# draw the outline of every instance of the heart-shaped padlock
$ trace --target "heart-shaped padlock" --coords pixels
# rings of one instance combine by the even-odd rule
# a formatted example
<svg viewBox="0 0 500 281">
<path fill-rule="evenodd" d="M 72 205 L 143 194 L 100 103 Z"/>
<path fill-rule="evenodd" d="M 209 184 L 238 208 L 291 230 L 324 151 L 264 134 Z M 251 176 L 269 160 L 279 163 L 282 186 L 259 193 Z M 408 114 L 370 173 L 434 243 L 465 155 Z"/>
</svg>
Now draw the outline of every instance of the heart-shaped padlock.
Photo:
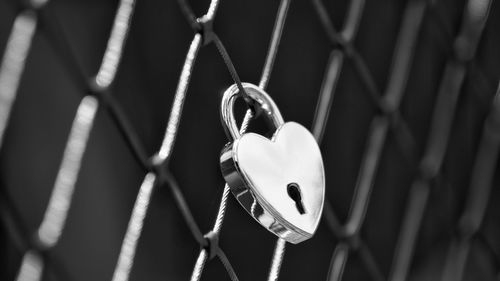
<svg viewBox="0 0 500 281">
<path fill-rule="evenodd" d="M 222 150 L 220 161 L 222 173 L 232 192 L 242 206 L 246 209 L 249 214 L 270 231 L 285 240 L 295 244 L 311 238 L 317 228 L 322 212 L 324 200 L 325 180 L 323 163 L 321 153 L 316 140 L 308 130 L 298 123 L 292 122 L 285 123 L 277 107 L 273 101 L 266 93 L 256 86 L 248 83 L 242 83 L 246 93 L 250 97 L 277 129 L 270 139 L 255 133 L 247 133 L 240 135 L 234 116 L 233 108 L 235 100 L 239 95 L 239 88 L 235 85 L 229 87 L 224 94 L 222 101 L 221 114 L 223 125 L 228 136 L 234 140 Z"/>
</svg>

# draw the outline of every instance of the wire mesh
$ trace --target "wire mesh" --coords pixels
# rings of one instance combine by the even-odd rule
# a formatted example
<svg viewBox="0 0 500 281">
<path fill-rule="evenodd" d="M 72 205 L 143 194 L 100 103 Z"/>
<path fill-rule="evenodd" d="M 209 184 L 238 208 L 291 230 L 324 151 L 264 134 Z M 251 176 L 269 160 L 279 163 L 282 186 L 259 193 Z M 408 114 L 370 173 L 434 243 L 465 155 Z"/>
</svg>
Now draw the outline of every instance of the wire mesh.
<svg viewBox="0 0 500 281">
<path fill-rule="evenodd" d="M 331 201 L 327 199 L 324 211 L 324 222 L 331 233 L 331 239 L 337 243 L 332 253 L 327 280 L 342 280 L 349 261 L 354 254 L 359 257 L 363 267 L 373 280 L 407 280 L 414 256 L 414 252 L 433 186 L 441 175 L 453 128 L 457 104 L 468 73 L 479 73 L 483 79 L 488 79 L 474 63 L 479 42 L 486 26 L 492 4 L 490 0 L 466 1 L 459 31 L 445 43 L 451 51 L 442 76 L 423 154 L 418 161 L 417 138 L 401 112 L 401 103 L 407 89 L 420 35 L 426 19 L 446 33 L 434 1 L 411 0 L 406 3 L 397 37 L 385 90 L 381 91 L 367 63 L 354 43 L 367 5 L 364 0 L 350 0 L 342 30 L 337 32 L 325 3 L 320 0 L 312 0 L 312 5 L 331 47 L 329 58 L 318 98 L 311 130 L 319 143 L 323 143 L 335 96 L 345 64 L 351 65 L 377 111 L 371 120 L 348 214 L 344 224 L 339 218 Z M 180 75 L 161 146 L 151 157 L 147 151 L 121 105 L 113 96 L 113 82 L 119 67 L 135 7 L 135 0 L 120 0 L 106 49 L 98 73 L 89 79 L 79 64 L 75 54 L 57 19 L 45 1 L 34 1 L 23 3 L 11 30 L 0 67 L 0 148 L 2 143 L 33 39 L 38 29 L 44 35 L 75 83 L 81 89 L 83 95 L 73 121 L 56 179 L 41 224 L 33 235 L 16 223 L 15 209 L 6 196 L 2 205 L 2 218 L 6 229 L 25 253 L 18 270 L 17 280 L 42 280 L 49 270 L 60 280 L 68 279 L 63 265 L 52 252 L 64 230 L 82 163 L 98 111 L 102 106 L 110 116 L 145 175 L 136 198 L 113 273 L 112 280 L 129 280 L 150 203 L 157 188 L 164 186 L 169 188 L 182 217 L 200 250 L 193 266 L 191 280 L 200 280 L 208 261 L 217 256 L 231 280 L 238 280 L 237 272 L 219 244 L 222 227 L 226 214 L 230 191 L 228 185 L 224 186 L 213 227 L 204 235 L 197 223 L 170 166 L 191 78 L 199 53 L 207 46 L 214 44 L 230 75 L 245 97 L 237 70 L 225 46 L 212 26 L 219 6 L 225 3 L 212 0 L 203 16 L 197 17 L 186 0 L 178 0 L 180 9 L 194 33 Z M 415 169 L 392 263 L 388 272 L 380 264 L 362 234 L 376 179 L 390 133 L 407 163 Z M 493 183 L 498 152 L 499 101 L 495 97 L 486 119 L 473 166 L 467 198 L 459 219 L 456 234 L 451 238 L 441 276 L 441 280 L 462 280 L 473 241 L 480 233 Z M 279 5 L 259 85 L 263 89 L 267 88 L 278 52 L 291 0 L 282 0 Z M 268 280 L 278 280 L 285 256 L 285 241 L 277 239 L 268 274 Z M 246 112 L 240 131 L 245 133 L 256 111 L 250 107 Z"/>
</svg>

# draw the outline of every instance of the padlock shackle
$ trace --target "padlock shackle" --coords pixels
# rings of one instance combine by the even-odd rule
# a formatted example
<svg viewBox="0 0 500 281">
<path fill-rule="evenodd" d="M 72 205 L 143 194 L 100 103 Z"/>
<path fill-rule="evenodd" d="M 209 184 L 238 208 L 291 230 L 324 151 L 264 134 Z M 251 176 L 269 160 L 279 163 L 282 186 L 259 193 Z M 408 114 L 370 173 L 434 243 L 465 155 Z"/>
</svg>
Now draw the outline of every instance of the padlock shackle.
<svg viewBox="0 0 500 281">
<path fill-rule="evenodd" d="M 236 98 L 241 97 L 239 89 L 237 85 L 233 83 L 224 93 L 221 104 L 221 117 L 224 129 L 227 135 L 234 140 L 238 140 L 241 136 L 234 114 L 234 105 Z M 275 127 L 278 128 L 285 123 L 278 108 L 269 95 L 257 86 L 250 83 L 241 83 L 248 96 L 256 102 L 268 119 L 272 121 Z"/>
</svg>

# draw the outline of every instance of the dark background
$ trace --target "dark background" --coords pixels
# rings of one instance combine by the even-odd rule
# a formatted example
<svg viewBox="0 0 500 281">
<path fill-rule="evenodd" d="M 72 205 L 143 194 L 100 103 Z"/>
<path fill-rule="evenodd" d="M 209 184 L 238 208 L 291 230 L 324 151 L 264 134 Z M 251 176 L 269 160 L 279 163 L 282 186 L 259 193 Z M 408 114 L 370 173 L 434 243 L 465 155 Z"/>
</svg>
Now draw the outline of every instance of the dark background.
<svg viewBox="0 0 500 281">
<path fill-rule="evenodd" d="M 38 31 L 31 50 L 0 155 L 0 187 L 19 212 L 22 222 L 31 233 L 39 226 L 51 192 L 74 115 L 84 91 L 75 85 L 43 33 Z M 110 280 L 135 199 L 144 173 L 132 156 L 107 112 L 100 109 L 86 151 L 64 234 L 53 251 L 73 280 Z M 113 95 L 119 102 L 151 156 L 159 149 L 182 66 L 193 34 L 176 1 L 154 1 L 138 0 L 123 58 L 113 89 Z M 480 132 L 500 74 L 500 4 L 497 0 L 493 5 L 478 51 L 476 63 L 485 76 L 468 75 L 460 96 L 449 148 L 439 181 L 433 188 L 418 242 L 413 268 L 415 276 L 438 272 L 463 204 Z M 200 51 L 188 91 L 182 120 L 170 167 L 178 181 L 196 220 L 204 233 L 212 229 L 224 183 L 217 164 L 220 151 L 227 140 L 219 120 L 219 105 L 222 92 L 233 82 L 213 43 Z M 286 120 L 293 120 L 310 127 L 331 47 L 310 2 L 298 0 L 292 2 L 277 58 L 268 89 Z M 351 63 L 345 61 L 322 146 L 327 177 L 327 195 L 342 222 L 347 215 L 371 120 L 376 111 Z M 168 189 L 164 186 L 154 192 L 130 280 L 188 280 L 200 249 L 184 223 Z M 388 273 L 409 190 L 417 168 L 407 163 L 390 133 L 376 179 L 362 235 L 384 273 Z M 242 80 L 257 84 L 261 74 L 279 1 L 221 1 L 214 27 L 227 49 Z M 434 32 L 435 24 L 427 14 L 419 36 L 415 58 L 400 110 L 416 138 L 420 156 L 424 146 L 438 86 L 448 54 L 439 44 Z M 108 38 L 118 1 L 88 0 L 55 0 L 47 5 L 57 17 L 81 65 L 89 78 L 97 72 Z M 231 196 L 220 242 L 241 280 L 265 280 L 270 264 L 275 238 L 251 219 Z M 379 89 L 384 89 L 405 1 L 397 0 L 367 1 L 355 44 L 374 76 Z M 287 248 L 280 280 L 325 280 L 337 240 L 323 222 L 312 240 Z M 499 177 L 497 172 L 486 217 L 481 230 L 497 254 L 500 250 L 500 203 Z M 469 280 L 495 280 L 499 267 L 494 258 L 480 247 L 473 247 L 467 271 Z M 0 280 L 11 280 L 17 272 L 22 254 L 0 225 Z M 462 0 L 438 0 L 435 7 L 453 36 L 457 32 L 464 5 Z M 0 50 L 2 54 L 17 10 L 8 0 L 0 0 Z M 348 1 L 324 1 L 336 28 L 341 29 Z M 354 254 L 349 260 L 345 273 L 345 280 L 365 280 L 369 277 Z M 207 264 L 202 280 L 228 280 L 220 261 L 214 260 Z M 204 15 L 210 1 L 190 1 L 197 15 Z"/>
</svg>

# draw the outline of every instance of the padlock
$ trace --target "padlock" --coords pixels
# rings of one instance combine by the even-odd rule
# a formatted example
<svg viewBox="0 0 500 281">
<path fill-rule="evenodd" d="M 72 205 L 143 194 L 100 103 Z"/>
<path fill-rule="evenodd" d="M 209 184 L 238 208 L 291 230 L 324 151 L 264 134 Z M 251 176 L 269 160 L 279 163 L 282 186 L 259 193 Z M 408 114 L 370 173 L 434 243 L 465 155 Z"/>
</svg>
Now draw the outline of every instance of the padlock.
<svg viewBox="0 0 500 281">
<path fill-rule="evenodd" d="M 254 219 L 271 232 L 290 243 L 296 244 L 312 237 L 316 230 L 323 210 L 325 187 L 325 177 L 322 156 L 318 145 L 312 134 L 303 126 L 294 122 L 284 122 L 280 112 L 273 100 L 261 88 L 249 83 L 242 83 L 247 95 L 274 126 L 276 130 L 270 139 L 256 133 L 246 133 L 240 135 L 235 119 L 233 109 L 236 98 L 240 96 L 237 85 L 233 85 L 226 90 L 222 98 L 221 111 L 221 119 L 227 135 L 233 140 L 225 146 L 221 153 L 220 162 L 222 173 L 233 194 L 239 202 Z"/>
</svg>

